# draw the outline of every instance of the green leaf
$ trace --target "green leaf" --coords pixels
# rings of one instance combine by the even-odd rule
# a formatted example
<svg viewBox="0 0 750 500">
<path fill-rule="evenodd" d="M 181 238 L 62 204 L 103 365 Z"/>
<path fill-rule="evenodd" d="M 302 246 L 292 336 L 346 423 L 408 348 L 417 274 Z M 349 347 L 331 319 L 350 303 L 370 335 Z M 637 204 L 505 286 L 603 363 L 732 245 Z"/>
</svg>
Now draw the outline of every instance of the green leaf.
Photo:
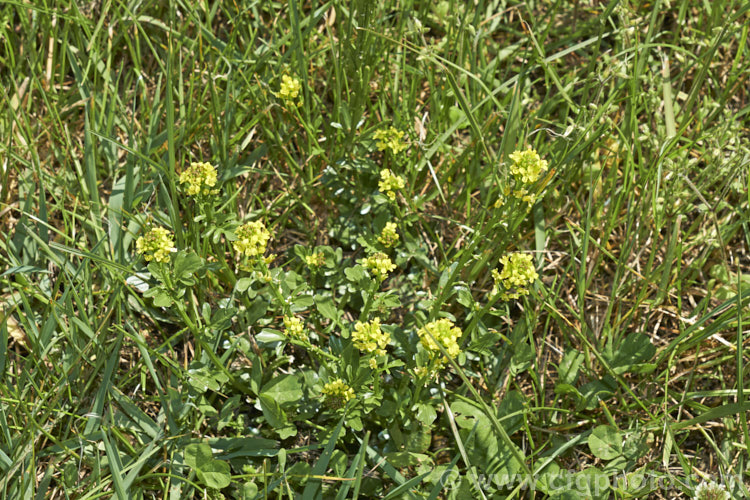
<svg viewBox="0 0 750 500">
<path fill-rule="evenodd" d="M 254 280 L 251 278 L 242 278 L 237 281 L 235 285 L 235 289 L 236 291 L 241 293 L 246 291 L 252 284 Z"/>
<path fill-rule="evenodd" d="M 617 477 L 617 487 L 629 495 L 623 498 L 645 498 L 647 493 L 649 492 L 649 484 L 653 484 L 653 481 L 648 480 L 655 478 L 645 469 L 640 469 Z"/>
<path fill-rule="evenodd" d="M 216 391 L 220 390 L 224 383 L 228 382 L 228 376 L 224 373 L 216 370 L 211 366 L 196 362 L 192 362 L 187 372 L 189 376 L 188 382 L 197 392 L 202 393 L 208 390 Z"/>
<path fill-rule="evenodd" d="M 306 310 L 314 304 L 314 300 L 313 296 L 309 295 L 297 295 L 293 300 L 293 302 L 290 308 L 292 312 L 300 312 Z"/>
<path fill-rule="evenodd" d="M 366 277 L 364 273 L 363 267 L 359 265 L 354 265 L 356 266 L 345 268 L 344 272 L 348 280 L 354 283 L 358 283 Z"/>
<path fill-rule="evenodd" d="M 562 475 L 560 471 L 560 467 L 554 460 L 544 467 L 541 471 L 537 471 L 536 487 L 544 494 L 550 495 L 554 492 L 559 490 L 559 484 L 561 482 Z"/>
<path fill-rule="evenodd" d="M 334 429 L 329 440 L 324 449 L 311 471 L 311 476 L 317 476 L 309 480 L 302 494 L 302 498 L 319 498 L 322 488 L 322 481 L 318 478 L 323 475 L 328 468 L 328 465 L 331 458 L 343 426 L 344 418 L 342 417 Z"/>
<path fill-rule="evenodd" d="M 413 430 L 409 431 L 406 437 L 406 449 L 411 452 L 418 453 L 426 453 L 430 446 L 432 435 L 429 425 L 415 425 Z"/>
<path fill-rule="evenodd" d="M 273 427 L 281 427 L 287 423 L 286 413 L 281 409 L 280 405 L 270 396 L 261 393 L 258 399 L 264 416 L 268 422 Z"/>
<path fill-rule="evenodd" d="M 467 350 L 480 354 L 490 355 L 494 352 L 493 348 L 497 343 L 500 338 L 499 332 L 491 331 L 487 331 L 477 336 L 476 339 L 471 342 L 467 348 Z"/>
<path fill-rule="evenodd" d="M 281 331 L 265 328 L 254 337 L 258 343 L 268 344 L 272 344 L 278 342 L 286 342 L 286 337 Z"/>
<path fill-rule="evenodd" d="M 569 384 L 559 383 L 555 385 L 554 392 L 559 395 L 572 394 L 577 399 L 582 397 L 581 393 L 573 386 Z"/>
<path fill-rule="evenodd" d="M 299 401 L 302 397 L 302 386 L 297 376 L 289 374 L 276 377 L 263 386 L 261 390 L 261 394 L 270 397 L 281 405 L 288 403 Z"/>
<path fill-rule="evenodd" d="M 346 419 L 346 423 L 352 430 L 356 432 L 360 432 L 364 428 L 362 420 L 359 415 L 347 415 Z"/>
<path fill-rule="evenodd" d="M 450 122 L 456 125 L 458 128 L 463 129 L 469 127 L 469 123 L 464 112 L 457 106 L 451 106 L 449 110 L 449 114 Z"/>
<path fill-rule="evenodd" d="M 622 454 L 622 438 L 618 430 L 611 426 L 607 425 L 600 425 L 593 430 L 588 440 L 588 444 L 591 451 L 596 457 L 605 460 L 612 460 Z"/>
<path fill-rule="evenodd" d="M 509 436 L 520 430 L 523 424 L 523 412 L 526 400 L 520 392 L 516 391 L 510 391 L 502 400 L 498 407 L 498 415 L 501 419 L 501 423 Z"/>
<path fill-rule="evenodd" d="M 611 358 L 610 365 L 615 373 L 622 374 L 627 372 L 634 373 L 648 372 L 653 369 L 650 365 L 644 363 L 652 358 L 656 352 L 656 347 L 652 344 L 647 336 L 639 333 L 630 333 L 625 339 Z"/>
<path fill-rule="evenodd" d="M 596 467 L 590 467 L 574 475 L 576 488 L 581 493 L 583 498 L 598 500 L 603 500 L 609 498 L 610 481 L 608 475 Z"/>
<path fill-rule="evenodd" d="M 278 402 L 269 395 L 261 393 L 258 398 L 263 414 L 267 421 L 274 431 L 278 433 L 281 439 L 285 439 L 292 436 L 296 435 L 297 431 L 296 427 L 292 424 L 288 422 L 286 414 L 282 409 Z"/>
<path fill-rule="evenodd" d="M 315 304 L 318 311 L 323 317 L 337 322 L 339 319 L 340 314 L 333 300 L 330 296 L 326 295 L 315 295 Z"/>
<path fill-rule="evenodd" d="M 432 424 L 437 417 L 437 414 L 433 406 L 425 403 L 418 403 L 415 405 L 416 413 L 416 417 L 423 425 L 428 426 Z"/>
<path fill-rule="evenodd" d="M 108 459 L 108 463 L 111 473 L 113 479 L 114 489 L 119 498 L 127 498 L 127 494 L 126 494 L 122 479 L 122 465 L 119 452 L 116 447 L 112 445 L 105 431 L 101 436 L 104 443 L 105 451 Z"/>
<path fill-rule="evenodd" d="M 474 299 L 472 295 L 470 290 L 464 285 L 458 285 L 453 288 L 457 291 L 457 302 L 467 308 L 472 308 L 474 305 Z"/>
<path fill-rule="evenodd" d="M 455 271 L 458 266 L 458 262 L 453 262 L 450 266 L 446 267 L 441 273 L 438 284 L 438 288 L 441 289 L 445 288 L 453 275 Z"/>
<path fill-rule="evenodd" d="M 249 309 L 245 313 L 245 321 L 250 325 L 255 324 L 258 320 L 264 316 L 268 308 L 268 304 L 262 297 L 257 297 L 252 303 Z"/>
<path fill-rule="evenodd" d="M 397 308 L 401 306 L 401 302 L 398 296 L 395 293 L 388 292 L 384 295 L 376 296 L 376 304 L 378 308 L 383 307 L 387 310 L 392 310 Z"/>
<path fill-rule="evenodd" d="M 231 482 L 230 467 L 228 463 L 213 458 L 211 447 L 205 443 L 193 443 L 186 446 L 184 452 L 184 456 L 185 464 L 196 471 L 198 479 L 209 488 L 220 489 L 227 487 Z"/>
<path fill-rule="evenodd" d="M 144 297 L 153 297 L 153 302 L 155 307 L 167 307 L 171 306 L 173 302 L 170 296 L 160 287 L 148 289 L 144 294 Z"/>
<path fill-rule="evenodd" d="M 522 342 L 514 346 L 514 352 L 511 359 L 510 367 L 510 371 L 513 376 L 526 371 L 531 365 L 534 358 L 535 352 L 527 342 Z"/>
<path fill-rule="evenodd" d="M 390 452 L 383 455 L 387 459 L 388 463 L 397 468 L 404 468 L 412 466 L 418 466 L 426 463 L 430 463 L 429 457 L 423 454 L 415 453 L 407 451 L 400 451 L 396 452 Z"/>
<path fill-rule="evenodd" d="M 241 457 L 275 456 L 278 452 L 278 441 L 256 437 L 224 437 L 220 438 L 209 438 L 208 441 L 212 448 L 220 451 L 221 458 L 225 460 L 230 460 L 234 458 Z"/>
<path fill-rule="evenodd" d="M 599 404 L 599 402 L 613 396 L 615 381 L 610 376 L 606 376 L 601 380 L 595 380 L 581 386 L 579 390 L 583 398 L 583 402 L 587 409 L 595 409 Z"/>
<path fill-rule="evenodd" d="M 636 460 L 646 455 L 649 450 L 648 444 L 649 438 L 649 433 L 636 431 L 629 435 L 623 444 L 623 454 L 629 459 Z"/>
<path fill-rule="evenodd" d="M 450 406 L 453 412 L 456 424 L 462 429 L 475 433 L 482 440 L 482 444 L 488 446 L 496 440 L 492 436 L 492 425 L 488 417 L 483 410 L 479 408 L 475 405 L 461 400 L 453 402 Z"/>
<path fill-rule="evenodd" d="M 514 478 L 521 470 L 521 463 L 519 462 L 510 448 L 505 446 L 500 445 L 494 453 L 488 453 L 489 462 L 490 466 L 496 475 L 498 481 L 502 481 L 502 478 Z"/>
<path fill-rule="evenodd" d="M 201 468 L 197 468 L 196 471 L 198 477 L 207 487 L 215 489 L 221 489 L 230 485 L 231 481 L 230 466 L 226 462 L 214 459 L 204 464 Z"/>
<path fill-rule="evenodd" d="M 203 261 L 199 256 L 192 252 L 188 253 L 184 251 L 179 251 L 174 260 L 174 273 L 175 279 L 186 283 L 187 284 L 193 284 L 192 275 L 203 267 Z"/>
<path fill-rule="evenodd" d="M 213 459 L 211 448 L 207 443 L 193 443 L 186 446 L 184 452 L 184 458 L 185 464 L 192 468 L 197 469 L 205 463 Z"/>
<path fill-rule="evenodd" d="M 558 368 L 558 374 L 561 382 L 565 384 L 572 384 L 576 381 L 580 367 L 584 359 L 583 353 L 574 349 L 569 349 L 564 355 Z"/>
</svg>

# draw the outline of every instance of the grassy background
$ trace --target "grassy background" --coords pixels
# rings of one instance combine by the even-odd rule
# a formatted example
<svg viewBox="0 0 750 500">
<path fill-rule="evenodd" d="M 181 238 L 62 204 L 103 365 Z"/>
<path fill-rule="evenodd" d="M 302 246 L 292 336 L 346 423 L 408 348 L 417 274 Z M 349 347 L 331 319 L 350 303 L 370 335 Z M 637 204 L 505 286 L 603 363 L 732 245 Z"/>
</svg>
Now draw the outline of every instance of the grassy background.
<svg viewBox="0 0 750 500">
<path fill-rule="evenodd" d="M 472 453 L 471 425 L 458 431 L 449 411 L 441 411 L 421 463 L 397 460 L 376 425 L 342 444 L 330 438 L 338 420 L 316 423 L 285 441 L 262 425 L 253 393 L 231 385 L 193 400 L 184 397 L 197 346 L 175 318 L 153 306 L 126 280 L 144 267 L 133 242 L 150 220 L 174 229 L 177 246 L 217 256 L 219 262 L 228 248 L 220 230 L 204 235 L 195 205 L 181 203 L 177 174 L 190 161 L 210 161 L 221 170 L 223 215 L 266 220 L 280 268 L 295 270 L 293 246 L 331 245 L 357 257 L 357 236 L 369 234 L 384 220 L 372 201 L 380 165 L 400 170 L 407 180 L 401 224 L 406 252 L 395 283 L 404 304 L 404 326 L 432 319 L 441 308 L 467 318 L 449 291 L 460 287 L 478 301 L 491 285 L 489 271 L 506 250 L 534 250 L 541 279 L 529 299 L 485 322 L 504 336 L 485 357 L 465 369 L 448 385 L 449 401 L 478 398 L 493 406 L 517 397 L 522 420 L 511 436 L 532 472 L 550 464 L 579 471 L 643 471 L 674 480 L 669 491 L 609 490 L 603 497 L 690 496 L 699 479 L 732 473 L 746 481 L 748 435 L 744 347 L 748 298 L 748 161 L 749 4 L 739 1 L 667 1 L 287 2 L 44 1 L 0 4 L 0 128 L 1 322 L 0 341 L 0 494 L 8 498 L 203 497 L 205 485 L 183 464 L 182 448 L 209 436 L 216 458 L 231 462 L 233 481 L 225 496 L 293 496 L 292 491 L 331 495 L 348 484 L 363 496 L 532 496 L 528 493 L 482 486 L 468 475 L 496 473 L 490 454 Z M 517 227 L 503 228 L 489 208 L 498 196 L 507 154 L 533 145 L 553 168 L 545 197 Z M 624 437 L 644 438 L 645 451 L 608 459 L 591 452 L 589 436 L 604 423 Z M 397 157 L 375 153 L 373 131 L 391 124 L 409 133 L 410 151 Z M 215 305 L 233 289 L 232 276 L 218 275 L 194 288 L 194 303 Z M 291 113 L 274 96 L 285 73 L 302 82 L 303 105 Z M 217 344 L 225 371 L 253 365 L 252 350 Z M 442 491 L 433 473 L 449 464 L 466 480 Z M 230 329 L 251 344 L 258 330 L 244 311 Z M 271 364 L 259 354 L 265 380 L 294 369 Z M 741 481 L 731 488 L 738 497 L 750 496 Z"/>
</svg>

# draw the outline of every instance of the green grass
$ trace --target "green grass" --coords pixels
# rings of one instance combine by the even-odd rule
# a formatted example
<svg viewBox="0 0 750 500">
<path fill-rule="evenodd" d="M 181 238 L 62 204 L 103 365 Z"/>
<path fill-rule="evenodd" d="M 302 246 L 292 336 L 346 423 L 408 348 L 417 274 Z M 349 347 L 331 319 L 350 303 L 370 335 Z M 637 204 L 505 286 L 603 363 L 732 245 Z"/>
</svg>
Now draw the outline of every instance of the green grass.
<svg viewBox="0 0 750 500">
<path fill-rule="evenodd" d="M 0 3 L 0 229 L 0 485 L 1 498 L 689 498 L 703 480 L 719 481 L 737 498 L 749 497 L 745 342 L 748 324 L 750 119 L 748 38 L 750 5 L 742 1 L 662 1 L 292 2 L 49 1 Z M 524 297 L 504 301 L 491 294 L 500 258 L 517 251 L 532 255 L 539 277 Z M 531 146 L 551 167 L 529 190 L 539 195 L 531 206 L 514 196 L 511 153 Z M 419 341 L 422 327 L 444 317 L 461 329 L 461 353 L 438 365 L 448 343 L 436 354 Z M 271 233 L 265 260 L 238 258 L 232 244 L 240 223 L 261 220 Z M 391 339 L 376 370 L 351 339 L 356 324 L 378 318 Z M 177 250 L 165 265 L 148 265 L 135 243 L 153 225 L 170 229 Z M 178 178 L 192 161 L 218 167 L 217 193 L 197 200 Z M 359 263 L 377 250 L 388 252 L 397 268 L 381 283 Z M 375 134 L 392 126 L 404 132 L 405 152 L 379 151 Z M 378 189 L 380 170 L 388 168 L 406 181 L 393 202 Z M 356 396 L 340 409 L 323 387 L 337 378 L 352 388 Z M 278 96 L 284 74 L 300 81 L 299 107 Z M 398 223 L 399 244 L 385 250 L 376 238 L 389 220 Z M 308 340 L 286 336 L 283 316 L 301 317 Z M 326 258 L 318 269 L 304 261 L 316 251 Z"/>
</svg>

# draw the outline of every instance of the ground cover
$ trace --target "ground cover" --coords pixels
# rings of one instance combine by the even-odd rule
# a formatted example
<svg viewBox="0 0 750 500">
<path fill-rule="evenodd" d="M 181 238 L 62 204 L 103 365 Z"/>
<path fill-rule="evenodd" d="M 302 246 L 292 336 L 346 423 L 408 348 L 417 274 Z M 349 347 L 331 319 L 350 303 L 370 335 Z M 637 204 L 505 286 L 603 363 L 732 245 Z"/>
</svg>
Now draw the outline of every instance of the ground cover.
<svg viewBox="0 0 750 500">
<path fill-rule="evenodd" d="M 0 492 L 7 498 L 712 498 L 747 497 L 746 345 L 748 303 L 749 27 L 750 5 L 741 1 L 444 1 L 436 2 L 50 1 L 0 3 L 0 230 Z"/>
</svg>

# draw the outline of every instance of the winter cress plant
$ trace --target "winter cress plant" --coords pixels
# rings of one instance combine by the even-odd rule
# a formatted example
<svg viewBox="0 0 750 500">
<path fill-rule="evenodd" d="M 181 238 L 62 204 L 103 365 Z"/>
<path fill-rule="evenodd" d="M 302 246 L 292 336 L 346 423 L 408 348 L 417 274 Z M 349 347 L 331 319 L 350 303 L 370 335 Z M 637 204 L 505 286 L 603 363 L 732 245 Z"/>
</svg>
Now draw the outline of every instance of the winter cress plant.
<svg viewBox="0 0 750 500">
<path fill-rule="evenodd" d="M 512 302 L 530 295 L 538 277 L 532 254 L 508 249 L 488 276 L 481 276 L 472 289 L 460 284 L 457 263 L 446 266 L 437 286 L 423 291 L 444 297 L 439 309 L 408 290 L 408 275 L 417 269 L 404 241 L 413 241 L 412 228 L 422 215 L 397 199 L 397 193 L 408 191 L 404 177 L 387 168 L 379 170 L 377 188 L 387 201 L 378 205 L 376 216 L 387 220 L 369 236 L 361 234 L 353 248 L 298 247 L 281 259 L 268 253 L 275 240 L 261 219 L 239 223 L 213 209 L 221 203 L 220 170 L 208 163 L 193 162 L 180 175 L 186 211 L 192 207 L 205 230 L 217 244 L 176 248 L 172 233 L 164 227 L 146 228 L 136 242 L 136 250 L 149 265 L 144 275 L 156 280 L 146 294 L 156 305 L 174 313 L 174 321 L 184 322 L 200 349 L 191 369 L 212 381 L 207 386 L 219 390 L 228 383 L 243 385 L 258 411 L 248 422 L 269 438 L 288 439 L 305 429 L 330 429 L 340 418 L 351 433 L 376 432 L 383 454 L 405 449 L 407 463 L 419 459 L 445 403 L 439 391 L 459 386 L 455 370 L 469 369 L 492 353 L 500 338 L 484 325 L 513 307 Z M 542 193 L 537 184 L 548 163 L 528 148 L 511 154 L 509 171 L 516 191 L 522 188 Z M 196 282 L 232 284 L 228 294 L 220 300 L 196 306 Z M 393 127 L 376 133 L 378 150 L 398 154 L 406 148 L 402 133 Z M 298 98 L 298 82 L 285 75 L 277 97 L 288 103 Z M 492 220 L 518 226 L 528 211 L 507 212 L 497 207 Z M 250 366 L 216 369 L 217 360 L 233 353 L 250 360 Z M 397 429 L 417 440 L 407 446 L 381 436 L 381 429 Z M 190 383 L 196 399 L 204 396 L 206 388 Z M 190 198 L 203 200 L 193 207 Z M 456 290 L 464 290 L 459 296 L 451 298 Z M 495 284 L 488 290 L 487 277 Z"/>
</svg>

